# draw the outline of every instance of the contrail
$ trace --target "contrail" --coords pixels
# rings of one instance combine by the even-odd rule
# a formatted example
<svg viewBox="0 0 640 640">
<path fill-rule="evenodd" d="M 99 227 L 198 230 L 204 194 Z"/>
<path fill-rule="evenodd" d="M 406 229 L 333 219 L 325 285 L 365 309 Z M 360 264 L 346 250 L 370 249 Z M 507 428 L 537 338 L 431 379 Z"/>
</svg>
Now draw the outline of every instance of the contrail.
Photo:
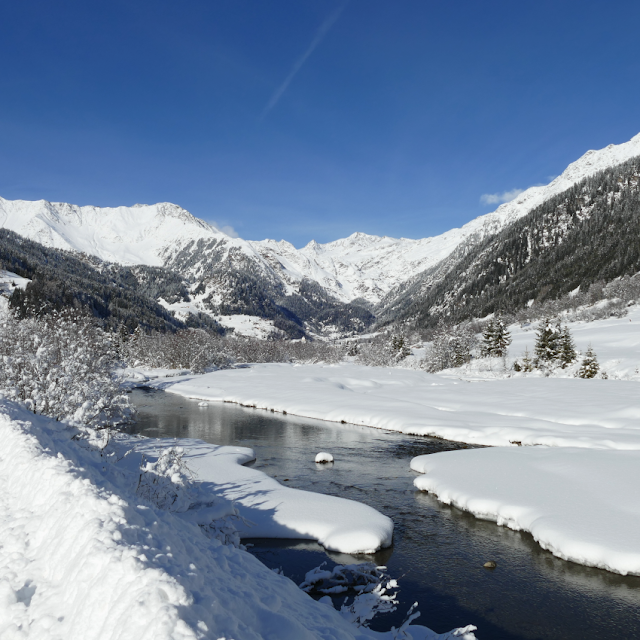
<svg viewBox="0 0 640 640">
<path fill-rule="evenodd" d="M 345 3 L 331 14 L 325 20 L 318 29 L 315 36 L 306 51 L 297 59 L 288 75 L 280 86 L 276 90 L 273 94 L 262 112 L 261 119 L 263 119 L 267 114 L 278 102 L 295 76 L 300 70 L 309 57 L 321 42 L 335 22 L 338 20 L 346 5 Z"/>
</svg>

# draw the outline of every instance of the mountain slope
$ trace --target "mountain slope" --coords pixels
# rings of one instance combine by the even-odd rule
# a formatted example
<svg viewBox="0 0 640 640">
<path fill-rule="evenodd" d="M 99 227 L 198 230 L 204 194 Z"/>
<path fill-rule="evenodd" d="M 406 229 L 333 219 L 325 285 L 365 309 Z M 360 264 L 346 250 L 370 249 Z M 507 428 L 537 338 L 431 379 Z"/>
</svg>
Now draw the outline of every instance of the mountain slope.
<svg viewBox="0 0 640 640">
<path fill-rule="evenodd" d="M 404 313 L 404 317 L 415 317 L 419 326 L 433 326 L 442 316 L 456 322 L 472 317 L 482 317 L 495 311 L 512 312 L 534 303 L 556 298 L 598 282 L 606 283 L 623 276 L 630 276 L 640 272 L 640 156 L 584 179 L 564 192 L 548 200 L 527 215 L 479 245 L 458 262 L 421 297 L 416 297 Z"/>
<path fill-rule="evenodd" d="M 130 332 L 140 325 L 147 330 L 172 331 L 192 326 L 221 331 L 221 327 L 208 316 L 192 315 L 187 324 L 176 318 L 156 301 L 160 297 L 170 300 L 179 300 L 188 295 L 180 277 L 162 268 L 142 266 L 132 267 L 105 264 L 95 258 L 91 260 L 70 252 L 44 246 L 5 229 L 0 229 L 0 267 L 30 280 L 25 288 L 16 288 L 10 298 L 10 304 L 22 316 L 70 307 L 80 307 L 98 319 L 105 328 L 115 330 L 124 325 Z"/>
<path fill-rule="evenodd" d="M 373 310 L 381 322 L 388 322 L 412 314 L 417 300 L 425 300 L 433 286 L 442 281 L 452 269 L 476 250 L 487 239 L 509 227 L 541 205 L 589 177 L 612 168 L 640 155 L 640 133 L 628 142 L 618 145 L 612 145 L 597 151 L 588 151 L 578 160 L 570 164 L 564 172 L 547 185 L 529 188 L 512 201 L 502 205 L 494 212 L 477 218 L 458 230 L 452 230 L 432 240 L 439 240 L 450 234 L 459 233 L 460 240 L 442 260 L 429 265 L 422 272 L 412 275 L 399 285 L 390 290 Z"/>
<path fill-rule="evenodd" d="M 322 245 L 313 241 L 300 250 L 285 241 L 268 240 L 257 242 L 232 238 L 178 206 L 168 203 L 111 208 L 83 207 L 62 203 L 0 200 L 0 225 L 45 246 L 83 253 L 111 263 L 128 266 L 139 265 L 168 269 L 181 278 L 188 295 L 172 302 L 163 298 L 162 303 L 179 313 L 199 311 L 213 315 L 246 314 L 271 319 L 291 337 L 303 335 L 304 331 L 361 331 L 372 324 L 371 306 L 382 321 L 391 321 L 406 314 L 417 299 L 424 299 L 430 289 L 490 238 L 505 230 L 536 208 L 583 180 L 640 154 L 640 133 L 627 143 L 587 152 L 547 186 L 532 187 L 493 212 L 438 236 L 416 240 L 372 236 L 360 233 Z"/>
</svg>

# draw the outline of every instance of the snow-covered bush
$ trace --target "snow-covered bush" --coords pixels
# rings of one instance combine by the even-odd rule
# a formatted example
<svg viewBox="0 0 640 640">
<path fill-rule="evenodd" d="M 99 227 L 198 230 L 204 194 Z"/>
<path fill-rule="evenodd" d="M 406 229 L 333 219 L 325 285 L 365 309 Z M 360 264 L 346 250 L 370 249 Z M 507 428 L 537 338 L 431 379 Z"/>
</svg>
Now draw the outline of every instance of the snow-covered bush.
<svg viewBox="0 0 640 640">
<path fill-rule="evenodd" d="M 140 467 L 140 474 L 136 493 L 161 509 L 176 512 L 183 512 L 188 509 L 192 501 L 189 495 L 188 487 L 191 479 L 190 472 L 183 461 L 184 450 L 180 447 L 170 447 L 163 450 L 155 462 L 143 461 Z"/>
<path fill-rule="evenodd" d="M 189 369 L 197 373 L 204 372 L 208 367 L 224 368 L 236 363 L 294 362 L 311 364 L 320 362 L 331 363 L 339 362 L 343 356 L 342 350 L 330 343 L 325 341 L 266 339 L 230 336 L 222 337 L 215 333 L 199 329 L 193 329 L 172 333 L 155 333 L 148 336 L 138 329 L 132 336 L 125 336 L 121 343 L 121 351 L 126 362 L 132 366 L 145 366 L 155 368 Z"/>
<path fill-rule="evenodd" d="M 206 492 L 183 460 L 184 452 L 183 447 L 173 446 L 160 451 L 155 461 L 149 461 L 143 456 L 141 461 L 137 483 L 135 490 L 140 497 L 163 510 L 169 511 L 185 519 L 194 521 L 209 538 L 216 539 L 227 545 L 240 547 L 240 536 L 235 525 L 240 516 L 232 503 L 213 496 Z"/>
<path fill-rule="evenodd" d="M 9 397 L 23 402 L 34 412 L 77 424 L 99 427 L 127 421 L 133 413 L 127 398 L 121 391 L 119 378 L 114 374 L 116 352 L 112 336 L 99 329 L 93 321 L 72 308 L 40 317 L 20 319 L 12 312 L 8 312 L 0 322 L 0 386 Z"/>
<path fill-rule="evenodd" d="M 230 336 L 224 340 L 225 351 L 235 362 L 252 363 L 289 362 L 309 364 L 321 363 L 336 363 L 341 361 L 344 355 L 342 349 L 329 342 L 321 340 L 300 340 L 292 341 L 280 339 L 260 340 L 255 338 Z"/>
<path fill-rule="evenodd" d="M 477 338 L 475 332 L 469 324 L 453 325 L 447 325 L 441 322 L 433 334 L 430 346 L 427 350 L 423 362 L 423 368 L 430 373 L 454 367 L 460 367 L 471 360 L 471 353 L 477 344 Z"/>
<path fill-rule="evenodd" d="M 122 336 L 120 349 L 124 360 L 129 364 L 135 366 L 141 365 L 153 368 L 189 369 L 197 373 L 203 373 L 207 367 L 222 367 L 230 365 L 230 356 L 225 352 L 224 341 L 218 334 L 200 329 L 189 329 L 172 333 L 155 333 L 148 335 L 138 329 L 130 336 L 126 335 Z"/>
</svg>

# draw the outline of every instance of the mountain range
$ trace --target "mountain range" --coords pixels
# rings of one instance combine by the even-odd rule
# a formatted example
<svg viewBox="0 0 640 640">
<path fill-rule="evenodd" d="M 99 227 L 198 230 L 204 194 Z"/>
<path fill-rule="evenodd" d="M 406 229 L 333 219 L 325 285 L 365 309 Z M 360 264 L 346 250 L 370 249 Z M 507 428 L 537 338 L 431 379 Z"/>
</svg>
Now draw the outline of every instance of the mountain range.
<svg viewBox="0 0 640 640">
<path fill-rule="evenodd" d="M 496 239 L 519 228 L 533 215 L 547 232 L 552 225 L 565 230 L 556 234 L 561 244 L 568 228 L 566 216 L 545 222 L 539 211 L 553 201 L 557 210 L 564 194 L 593 178 L 640 156 L 640 133 L 629 142 L 586 153 L 547 185 L 531 187 L 495 211 L 433 238 L 416 239 L 381 237 L 358 233 L 323 245 L 312 241 L 300 250 L 284 240 L 248 241 L 230 236 L 173 203 L 107 208 L 44 201 L 0 200 L 0 226 L 50 250 L 68 252 L 103 272 L 105 267 L 140 271 L 141 266 L 171 274 L 160 279 L 171 280 L 173 293 L 153 300 L 182 321 L 202 313 L 230 326 L 229 317 L 240 314 L 266 319 L 279 331 L 293 338 L 307 334 L 354 333 L 366 330 L 376 322 L 392 322 L 400 318 L 424 322 L 437 311 L 462 317 L 454 291 L 463 291 L 470 280 L 476 282 L 500 257 L 502 246 Z M 465 296 L 468 313 L 483 313 L 491 309 L 484 290 L 484 304 L 468 304 L 469 290 Z M 575 215 L 571 227 L 590 216 Z M 528 255 L 527 263 L 533 261 L 539 253 Z M 632 174 L 636 165 L 626 167 Z"/>
</svg>

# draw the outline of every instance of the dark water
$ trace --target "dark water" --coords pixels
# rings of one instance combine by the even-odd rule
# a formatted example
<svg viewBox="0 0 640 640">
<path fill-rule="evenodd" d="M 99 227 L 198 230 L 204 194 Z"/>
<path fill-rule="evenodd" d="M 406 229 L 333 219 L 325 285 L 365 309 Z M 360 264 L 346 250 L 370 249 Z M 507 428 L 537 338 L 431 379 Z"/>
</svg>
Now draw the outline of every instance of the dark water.
<svg viewBox="0 0 640 640">
<path fill-rule="evenodd" d="M 465 447 L 448 441 L 395 434 L 374 429 L 340 425 L 215 403 L 200 408 L 197 402 L 159 391 L 134 390 L 132 399 L 140 411 L 136 431 L 151 437 L 194 437 L 217 444 L 253 447 L 258 459 L 254 466 L 288 486 L 353 499 L 371 505 L 395 521 L 394 546 L 369 558 L 388 567 L 391 576 L 400 580 L 400 603 L 397 613 L 380 616 L 379 627 L 399 626 L 409 605 L 418 600 L 422 617 L 416 621 L 440 632 L 468 624 L 477 625 L 480 639 L 575 639 L 640 638 L 640 577 L 625 577 L 559 560 L 539 547 L 529 534 L 512 531 L 438 503 L 432 496 L 414 490 L 412 482 L 416 474 L 409 469 L 410 459 L 417 455 Z M 271 568 L 279 567 L 298 584 L 308 570 L 327 560 L 329 566 L 367 559 L 327 553 L 315 542 L 254 540 L 250 551 Z M 329 467 L 314 464 L 315 453 L 326 450 L 334 454 L 335 464 Z M 481 566 L 489 559 L 497 562 L 496 570 L 486 570 Z"/>
</svg>

